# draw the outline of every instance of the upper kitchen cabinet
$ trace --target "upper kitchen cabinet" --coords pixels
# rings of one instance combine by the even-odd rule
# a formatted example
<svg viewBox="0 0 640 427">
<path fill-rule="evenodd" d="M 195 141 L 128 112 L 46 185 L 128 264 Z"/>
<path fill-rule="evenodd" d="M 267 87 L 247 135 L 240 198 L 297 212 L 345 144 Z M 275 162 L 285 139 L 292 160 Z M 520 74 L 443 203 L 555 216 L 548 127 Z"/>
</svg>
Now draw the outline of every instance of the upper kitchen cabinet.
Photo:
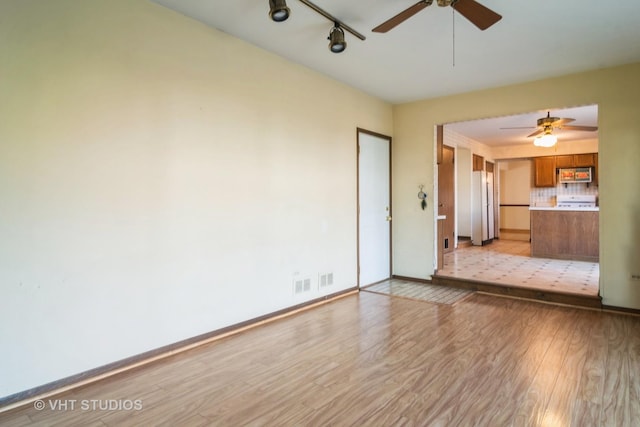
<svg viewBox="0 0 640 427">
<path fill-rule="evenodd" d="M 592 168 L 592 184 L 598 185 L 598 153 L 587 153 L 583 154 L 561 155 L 555 156 L 556 162 L 555 166 L 557 169 L 564 168 L 569 168 L 588 167 Z"/>
<path fill-rule="evenodd" d="M 556 156 L 556 167 L 559 168 L 570 168 L 575 167 L 575 164 L 574 155 L 558 155 L 560 156 Z"/>
<path fill-rule="evenodd" d="M 485 157 L 474 154 L 473 153 L 472 170 L 475 171 L 482 171 L 485 169 L 484 164 L 484 158 Z"/>
<path fill-rule="evenodd" d="M 534 157 L 534 183 L 535 187 L 556 187 L 556 156 L 547 156 L 543 157 Z"/>
<path fill-rule="evenodd" d="M 597 159 L 598 153 L 590 153 L 588 154 L 575 154 L 574 159 L 575 167 L 596 167 L 597 163 Z"/>
<path fill-rule="evenodd" d="M 556 156 L 556 168 L 562 168 L 585 167 L 596 167 L 597 163 L 597 153 L 588 153 L 586 154 L 560 155 Z"/>
</svg>

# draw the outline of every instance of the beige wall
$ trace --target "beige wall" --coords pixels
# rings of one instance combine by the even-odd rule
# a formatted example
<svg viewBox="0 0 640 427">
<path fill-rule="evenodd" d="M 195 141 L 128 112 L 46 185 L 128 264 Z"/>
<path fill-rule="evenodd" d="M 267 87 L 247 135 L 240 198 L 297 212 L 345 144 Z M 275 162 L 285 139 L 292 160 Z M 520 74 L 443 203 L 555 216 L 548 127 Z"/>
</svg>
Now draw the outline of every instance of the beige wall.
<svg viewBox="0 0 640 427">
<path fill-rule="evenodd" d="M 637 189 L 640 179 L 640 64 L 630 65 L 587 72 L 522 84 L 399 105 L 394 108 L 394 180 L 393 184 L 394 204 L 394 274 L 427 279 L 433 272 L 434 209 L 424 212 L 417 210 L 413 192 L 416 182 L 424 182 L 433 192 L 434 178 L 434 126 L 438 124 L 549 109 L 591 104 L 598 104 L 599 109 L 600 225 L 600 289 L 604 304 L 623 307 L 640 308 L 640 282 L 631 280 L 631 274 L 639 274 L 640 258 L 640 193 Z M 429 200 L 431 208 L 436 205 Z M 504 157 L 517 157 L 512 154 Z"/>
<path fill-rule="evenodd" d="M 512 160 L 497 162 L 499 173 L 499 204 L 524 205 L 528 206 L 500 206 L 500 223 L 499 228 L 502 229 L 530 230 L 530 218 L 529 211 L 530 193 L 532 185 L 532 160 L 527 159 L 525 160 Z"/>
<path fill-rule="evenodd" d="M 356 272 L 356 127 L 386 134 L 392 134 L 392 106 L 145 0 L 55 1 L 3 0 L 0 4 L 0 234 L 0 397 L 5 396 L 134 355 L 357 285 Z M 300 296 L 293 294 L 293 280 L 311 278 L 312 290 Z M 318 290 L 318 274 L 333 273 L 334 285 Z"/>
</svg>

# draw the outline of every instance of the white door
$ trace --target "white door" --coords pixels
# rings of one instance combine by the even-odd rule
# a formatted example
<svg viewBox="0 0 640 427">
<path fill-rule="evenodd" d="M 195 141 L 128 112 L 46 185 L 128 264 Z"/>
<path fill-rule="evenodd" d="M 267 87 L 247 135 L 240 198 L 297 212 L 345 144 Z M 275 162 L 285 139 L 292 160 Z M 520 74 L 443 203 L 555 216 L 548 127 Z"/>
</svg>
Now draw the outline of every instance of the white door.
<svg viewBox="0 0 640 427">
<path fill-rule="evenodd" d="M 391 215 L 390 192 L 390 150 L 391 138 L 359 130 L 358 135 L 358 203 L 359 207 L 358 224 L 358 236 L 359 286 L 364 286 L 390 278 L 391 274 Z"/>
</svg>

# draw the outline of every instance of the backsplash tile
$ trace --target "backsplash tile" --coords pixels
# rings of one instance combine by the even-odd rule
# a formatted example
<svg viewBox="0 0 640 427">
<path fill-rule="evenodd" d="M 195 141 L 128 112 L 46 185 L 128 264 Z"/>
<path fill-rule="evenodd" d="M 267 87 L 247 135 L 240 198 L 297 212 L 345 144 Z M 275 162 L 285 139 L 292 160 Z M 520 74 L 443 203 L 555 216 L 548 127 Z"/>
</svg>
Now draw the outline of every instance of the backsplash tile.
<svg viewBox="0 0 640 427">
<path fill-rule="evenodd" d="M 535 187 L 530 190 L 530 206 L 542 206 L 544 207 L 556 205 L 556 200 L 558 195 L 593 195 L 598 196 L 598 185 L 589 184 L 588 187 L 586 183 L 574 183 L 565 185 L 560 183 L 553 187 L 547 187 L 541 188 Z"/>
</svg>

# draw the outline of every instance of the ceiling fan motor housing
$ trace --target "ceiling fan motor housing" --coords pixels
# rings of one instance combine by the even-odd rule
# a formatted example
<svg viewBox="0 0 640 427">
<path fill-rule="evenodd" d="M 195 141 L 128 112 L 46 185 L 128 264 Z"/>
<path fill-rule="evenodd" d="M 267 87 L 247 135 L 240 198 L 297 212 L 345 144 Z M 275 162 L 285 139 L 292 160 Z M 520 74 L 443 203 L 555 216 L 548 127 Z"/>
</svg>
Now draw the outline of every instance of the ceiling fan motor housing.
<svg viewBox="0 0 640 427">
<path fill-rule="evenodd" d="M 537 125 L 540 127 L 551 126 L 554 122 L 562 120 L 560 118 L 556 117 L 552 117 L 546 116 L 548 117 L 541 118 L 537 120 Z"/>
</svg>

